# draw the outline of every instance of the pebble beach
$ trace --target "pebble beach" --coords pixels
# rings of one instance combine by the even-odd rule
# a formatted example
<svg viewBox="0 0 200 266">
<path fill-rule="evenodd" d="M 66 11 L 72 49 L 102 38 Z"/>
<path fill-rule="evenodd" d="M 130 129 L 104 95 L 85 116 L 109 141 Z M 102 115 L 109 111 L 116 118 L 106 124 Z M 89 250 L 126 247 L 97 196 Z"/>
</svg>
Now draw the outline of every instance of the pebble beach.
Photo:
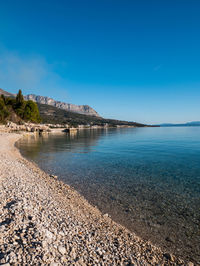
<svg viewBox="0 0 200 266">
<path fill-rule="evenodd" d="M 48 265 L 52 266 L 67 265 L 186 265 L 190 266 L 195 265 L 191 262 L 185 262 L 180 258 L 174 256 L 148 242 L 143 240 L 112 220 L 108 214 L 102 214 L 96 207 L 89 204 L 79 193 L 69 186 L 43 171 L 36 165 L 23 158 L 14 144 L 23 134 L 1 132 L 0 135 L 0 265 Z"/>
</svg>

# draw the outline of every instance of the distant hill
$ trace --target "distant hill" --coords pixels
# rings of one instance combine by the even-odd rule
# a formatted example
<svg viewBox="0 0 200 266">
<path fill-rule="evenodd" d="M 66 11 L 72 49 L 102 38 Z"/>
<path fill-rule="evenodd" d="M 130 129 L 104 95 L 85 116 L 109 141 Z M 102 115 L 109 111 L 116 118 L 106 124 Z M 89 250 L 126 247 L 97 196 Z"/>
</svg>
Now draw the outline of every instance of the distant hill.
<svg viewBox="0 0 200 266">
<path fill-rule="evenodd" d="M 68 124 L 72 126 L 85 125 L 90 125 L 90 126 L 94 125 L 105 126 L 106 124 L 109 126 L 131 126 L 142 127 L 146 126 L 146 125 L 135 122 L 124 121 L 111 119 L 106 119 L 101 117 L 97 114 L 95 110 L 88 106 L 90 111 L 91 111 L 89 115 L 87 109 L 87 104 L 85 110 L 86 114 L 78 113 L 74 111 L 70 108 L 66 110 L 60 107 L 60 108 L 53 106 L 55 101 L 53 99 L 47 97 L 39 96 L 34 96 L 35 102 L 37 99 L 37 104 L 42 122 L 42 123 L 59 124 Z M 16 95 L 0 89 L 0 95 L 2 94 L 7 97 L 12 98 L 14 99 Z M 27 100 L 33 100 L 32 97 L 34 97 L 29 95 L 24 97 Z M 52 100 L 52 104 L 43 104 L 43 102 L 47 102 L 51 101 Z M 96 114 L 97 115 L 92 115 L 92 113 Z M 60 102 L 56 102 L 61 104 L 63 104 Z M 17 122 L 15 118 L 14 122 Z M 36 98 L 39 97 L 41 98 Z M 90 110 L 92 109 L 93 111 Z"/>
<path fill-rule="evenodd" d="M 189 122 L 185 125 L 190 126 L 200 126 L 200 121 L 195 121 L 191 122 Z"/>
<path fill-rule="evenodd" d="M 200 126 L 200 121 L 192 121 L 194 122 L 189 122 L 181 124 L 166 123 L 161 124 L 158 126 L 163 127 L 178 127 L 193 126 Z"/>
<path fill-rule="evenodd" d="M 93 116 L 100 117 L 100 116 L 94 109 L 87 105 L 77 105 L 63 102 L 59 101 L 55 101 L 54 99 L 44 96 L 41 96 L 33 94 L 30 94 L 23 97 L 27 100 L 31 100 L 40 104 L 44 104 L 49 105 L 68 111 L 83 114 Z"/>
<path fill-rule="evenodd" d="M 98 117 L 80 114 L 60 109 L 56 107 L 48 105 L 42 104 L 38 104 L 40 115 L 42 119 L 43 123 L 60 124 L 69 124 L 73 126 L 82 125 L 95 125 L 104 126 L 106 123 L 110 126 L 118 126 L 116 125 L 125 126 L 132 126 L 143 127 L 146 125 L 140 123 L 123 121 L 119 120 L 109 119 L 105 119 L 101 117 Z"/>
</svg>

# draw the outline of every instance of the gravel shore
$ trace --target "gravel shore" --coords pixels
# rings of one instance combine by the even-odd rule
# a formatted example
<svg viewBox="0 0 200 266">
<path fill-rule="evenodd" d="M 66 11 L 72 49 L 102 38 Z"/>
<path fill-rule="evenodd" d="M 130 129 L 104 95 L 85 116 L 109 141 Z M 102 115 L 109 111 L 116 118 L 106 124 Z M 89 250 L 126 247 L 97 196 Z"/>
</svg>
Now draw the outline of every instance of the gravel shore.
<svg viewBox="0 0 200 266">
<path fill-rule="evenodd" d="M 96 208 L 90 205 L 85 199 L 69 186 L 56 179 L 51 177 L 36 166 L 22 157 L 14 144 L 22 135 L 13 133 L 0 133 L 0 265 L 48 265 L 52 266 L 61 265 L 192 265 L 194 264 L 184 262 L 180 259 L 154 246 L 150 243 L 144 241 L 120 225 L 111 220 L 108 215 L 104 215 Z"/>
</svg>

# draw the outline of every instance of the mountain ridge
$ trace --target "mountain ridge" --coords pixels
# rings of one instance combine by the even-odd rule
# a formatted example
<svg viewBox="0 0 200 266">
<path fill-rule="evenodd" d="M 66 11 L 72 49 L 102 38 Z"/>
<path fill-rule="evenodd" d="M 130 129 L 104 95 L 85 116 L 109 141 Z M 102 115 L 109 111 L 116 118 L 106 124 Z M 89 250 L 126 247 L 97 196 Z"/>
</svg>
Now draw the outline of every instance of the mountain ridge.
<svg viewBox="0 0 200 266">
<path fill-rule="evenodd" d="M 29 94 L 23 97 L 26 100 L 31 100 L 40 104 L 44 104 L 49 105 L 68 111 L 77 113 L 82 114 L 93 116 L 100 117 L 100 116 L 93 108 L 88 105 L 77 105 L 60 101 L 57 101 L 52 98 L 46 96 L 42 96 L 33 94 Z"/>
<path fill-rule="evenodd" d="M 135 122 L 127 121 L 112 119 L 107 119 L 100 116 L 89 115 L 87 114 L 83 114 L 71 111 L 56 107 L 56 106 L 44 104 L 36 102 L 38 107 L 41 118 L 43 123 L 52 124 L 67 124 L 73 127 L 83 126 L 90 127 L 94 126 L 107 127 L 107 126 L 112 127 L 125 127 L 129 126 L 132 127 L 145 127 L 149 125 L 147 125 Z M 6 97 L 15 99 L 16 95 L 17 94 L 10 93 L 1 89 L 0 90 L 0 95 L 2 94 Z M 31 101 L 31 97 L 26 97 L 25 95 L 24 99 L 28 100 L 30 99 Z"/>
<path fill-rule="evenodd" d="M 82 114 L 98 117 L 100 117 L 100 116 L 93 108 L 88 105 L 78 105 L 54 100 L 54 99 L 47 96 L 42 96 L 34 94 L 27 94 L 29 95 L 24 95 L 24 99 L 27 100 L 31 100 L 37 103 L 42 104 L 50 105 L 58 108 L 61 109 L 72 112 Z M 10 97 L 14 97 L 17 95 L 4 90 L 0 88 L 0 95 L 2 94 L 5 96 Z"/>
</svg>

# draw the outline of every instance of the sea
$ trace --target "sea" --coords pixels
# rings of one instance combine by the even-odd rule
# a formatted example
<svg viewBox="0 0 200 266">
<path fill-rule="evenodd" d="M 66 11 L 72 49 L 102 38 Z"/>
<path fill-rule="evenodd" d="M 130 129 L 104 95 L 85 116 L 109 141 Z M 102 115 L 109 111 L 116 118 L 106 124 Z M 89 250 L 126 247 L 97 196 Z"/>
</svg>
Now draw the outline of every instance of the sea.
<svg viewBox="0 0 200 266">
<path fill-rule="evenodd" d="M 121 224 L 144 239 L 151 242 L 169 252 L 198 264 L 200 260 L 200 127 L 145 127 L 143 128 L 127 128 L 83 129 L 72 133 L 36 135 L 26 136 L 18 141 L 17 146 L 24 157 L 38 164 L 40 168 L 51 174 L 57 175 L 60 180 L 73 187 L 93 205 L 98 207 L 104 213 L 109 214 L 112 219 Z"/>
</svg>

